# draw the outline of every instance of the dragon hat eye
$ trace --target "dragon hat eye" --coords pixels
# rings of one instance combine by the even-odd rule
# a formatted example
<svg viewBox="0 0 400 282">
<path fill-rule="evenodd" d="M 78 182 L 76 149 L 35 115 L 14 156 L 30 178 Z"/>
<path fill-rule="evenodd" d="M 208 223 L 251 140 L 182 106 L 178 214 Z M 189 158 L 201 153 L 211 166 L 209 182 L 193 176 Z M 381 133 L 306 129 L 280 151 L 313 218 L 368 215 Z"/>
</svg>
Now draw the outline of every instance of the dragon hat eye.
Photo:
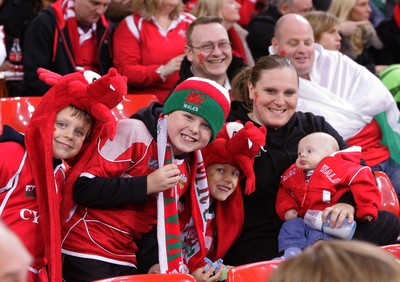
<svg viewBox="0 0 400 282">
<path fill-rule="evenodd" d="M 90 84 L 92 83 L 101 77 L 100 75 L 90 70 L 87 70 L 86 72 L 85 70 L 83 74 L 88 83 Z"/>
<path fill-rule="evenodd" d="M 236 122 L 231 122 L 226 125 L 226 129 L 229 137 L 232 138 L 237 132 L 243 128 L 244 128 L 243 124 Z"/>
</svg>

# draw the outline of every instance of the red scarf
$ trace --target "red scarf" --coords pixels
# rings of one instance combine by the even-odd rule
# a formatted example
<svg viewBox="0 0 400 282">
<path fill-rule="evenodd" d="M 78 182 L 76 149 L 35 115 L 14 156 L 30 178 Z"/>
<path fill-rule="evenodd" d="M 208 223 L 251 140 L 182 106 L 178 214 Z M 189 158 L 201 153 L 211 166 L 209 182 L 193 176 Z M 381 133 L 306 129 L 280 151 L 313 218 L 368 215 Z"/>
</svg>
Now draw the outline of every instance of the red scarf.
<svg viewBox="0 0 400 282">
<path fill-rule="evenodd" d="M 233 27 L 228 30 L 228 32 L 229 38 L 232 44 L 232 52 L 233 54 L 242 58 L 247 65 L 247 59 L 244 47 L 240 37 L 234 27 Z"/>
<path fill-rule="evenodd" d="M 398 28 L 400 29 L 400 4 L 396 4 L 394 8 L 394 14 L 393 12 L 394 19 Z"/>
</svg>

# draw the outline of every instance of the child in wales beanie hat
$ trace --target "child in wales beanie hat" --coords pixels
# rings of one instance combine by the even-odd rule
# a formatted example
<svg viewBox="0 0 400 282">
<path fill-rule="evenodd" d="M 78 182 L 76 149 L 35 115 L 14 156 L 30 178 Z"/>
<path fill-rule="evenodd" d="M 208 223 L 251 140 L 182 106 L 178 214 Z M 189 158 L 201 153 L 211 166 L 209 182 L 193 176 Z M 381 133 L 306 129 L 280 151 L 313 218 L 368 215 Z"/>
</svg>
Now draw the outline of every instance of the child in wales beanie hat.
<svg viewBox="0 0 400 282">
<path fill-rule="evenodd" d="M 169 190 L 158 194 L 158 230 L 159 258 L 161 273 L 180 272 L 191 272 L 205 265 L 204 259 L 207 251 L 204 241 L 207 222 L 205 215 L 209 207 L 209 194 L 204 165 L 200 149 L 195 154 L 195 166 L 189 170 L 197 173 L 190 175 L 192 186 L 184 195 L 185 201 L 184 208 L 178 209 L 180 196 L 179 191 L 179 183 L 175 187 L 172 195 Z M 197 77 L 193 77 L 184 81 L 177 86 L 164 104 L 163 116 L 177 110 L 181 110 L 201 117 L 209 124 L 212 131 L 211 143 L 224 124 L 230 109 L 230 100 L 228 91 L 223 87 L 214 81 Z M 159 165 L 174 162 L 173 155 L 168 154 L 168 148 L 165 153 L 159 153 Z M 160 132 L 158 144 L 159 148 L 163 148 L 167 144 L 166 135 Z M 179 219 L 178 224 L 171 224 L 170 218 L 177 215 Z M 168 120 L 159 119 L 159 126 Z M 172 200 L 177 206 L 168 205 Z M 179 222 L 185 228 L 179 229 Z M 169 125 L 163 126 L 166 132 Z M 178 238 L 173 240 L 167 238 Z"/>
<path fill-rule="evenodd" d="M 185 272 L 192 272 L 206 264 L 203 259 L 207 252 L 204 239 L 207 222 L 206 216 L 209 206 L 209 194 L 204 164 L 201 151 L 217 134 L 223 125 L 230 109 L 229 92 L 214 81 L 193 77 L 177 85 L 164 104 L 153 103 L 148 107 L 140 110 L 128 119 L 118 120 L 115 139 L 101 138 L 98 145 L 98 151 L 93 155 L 74 187 L 74 199 L 79 203 L 82 197 L 82 204 L 78 204 L 75 212 L 64 226 L 63 235 L 64 263 L 70 261 L 67 280 L 83 280 L 90 281 L 108 277 L 99 277 L 102 268 L 109 269 L 110 264 L 117 264 L 116 271 L 110 275 L 117 276 L 137 273 L 139 267 L 141 272 L 147 273 L 154 266 L 159 263 L 160 273 Z M 153 238 L 158 248 L 143 247 L 139 248 L 136 243 L 145 235 L 150 236 L 153 229 L 158 231 Z M 86 270 L 95 257 L 97 268 L 91 272 Z M 93 187 L 94 197 L 84 196 L 89 187 Z M 85 277 L 77 277 L 77 273 L 86 272 Z M 87 219 L 91 219 L 91 224 L 84 224 Z"/>
<path fill-rule="evenodd" d="M 164 115 L 176 110 L 182 110 L 203 117 L 210 125 L 213 133 L 210 142 L 214 139 L 216 135 L 222 127 L 226 119 L 230 109 L 230 101 L 229 94 L 226 89 L 214 81 L 197 77 L 193 77 L 184 81 L 177 86 L 167 100 L 164 105 L 163 113 Z"/>
</svg>

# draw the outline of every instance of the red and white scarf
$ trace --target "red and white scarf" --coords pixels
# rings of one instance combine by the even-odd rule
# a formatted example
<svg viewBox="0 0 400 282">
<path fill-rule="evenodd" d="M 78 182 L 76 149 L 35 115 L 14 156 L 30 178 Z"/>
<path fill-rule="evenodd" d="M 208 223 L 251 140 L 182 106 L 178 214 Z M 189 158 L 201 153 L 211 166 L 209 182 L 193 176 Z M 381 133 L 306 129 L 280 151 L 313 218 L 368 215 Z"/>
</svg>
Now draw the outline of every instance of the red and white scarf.
<svg viewBox="0 0 400 282">
<path fill-rule="evenodd" d="M 177 191 L 177 186 L 158 194 L 157 205 L 157 233 L 159 249 L 159 260 L 161 273 L 188 273 L 203 265 L 203 258 L 206 254 L 205 242 L 204 241 L 209 205 L 209 193 L 204 164 L 200 150 L 195 152 L 195 157 L 192 165 L 190 171 L 195 172 L 191 176 L 189 188 L 185 193 L 185 209 L 181 212 L 178 211 L 178 205 L 179 197 Z M 167 120 L 161 115 L 158 121 L 157 128 L 157 135 L 158 157 L 159 167 L 174 162 L 172 150 L 167 134 Z M 181 231 L 180 226 L 184 226 Z"/>
</svg>

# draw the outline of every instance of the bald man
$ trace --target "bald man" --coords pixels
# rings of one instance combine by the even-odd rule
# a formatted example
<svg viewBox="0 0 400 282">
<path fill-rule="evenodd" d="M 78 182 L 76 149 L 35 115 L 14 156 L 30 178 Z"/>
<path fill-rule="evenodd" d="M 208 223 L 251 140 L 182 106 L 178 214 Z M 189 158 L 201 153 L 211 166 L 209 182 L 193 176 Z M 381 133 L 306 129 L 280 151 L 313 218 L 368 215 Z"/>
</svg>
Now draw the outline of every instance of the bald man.
<svg viewBox="0 0 400 282">
<path fill-rule="evenodd" d="M 297 14 L 287 14 L 279 19 L 275 27 L 275 34 L 269 52 L 286 56 L 296 69 L 300 79 L 298 110 L 311 112 L 325 117 L 328 122 L 339 132 L 347 143 L 352 146 L 357 145 L 363 148 L 363 157 L 367 164 L 374 170 L 382 170 L 389 176 L 398 196 L 400 196 L 400 139 L 400 114 L 393 96 L 375 75 L 340 52 L 324 50 L 322 46 L 314 43 L 313 31 L 311 26 L 305 18 Z M 381 143 L 384 139 L 390 140 L 392 148 Z M 379 124 L 374 117 L 379 114 Z"/>
<path fill-rule="evenodd" d="M 258 15 L 254 16 L 249 23 L 247 28 L 249 33 L 246 39 L 253 56 L 256 59 L 264 55 L 269 55 L 268 47 L 271 43 L 271 40 L 274 35 L 274 28 L 277 21 L 281 16 L 290 13 L 295 13 L 303 15 L 312 10 L 313 10 L 313 4 L 312 0 L 277 0 L 269 5 L 268 9 L 264 10 Z"/>
<path fill-rule="evenodd" d="M 24 282 L 28 280 L 28 267 L 32 262 L 32 258 L 19 238 L 7 227 L 0 221 L 0 281 Z"/>
</svg>

